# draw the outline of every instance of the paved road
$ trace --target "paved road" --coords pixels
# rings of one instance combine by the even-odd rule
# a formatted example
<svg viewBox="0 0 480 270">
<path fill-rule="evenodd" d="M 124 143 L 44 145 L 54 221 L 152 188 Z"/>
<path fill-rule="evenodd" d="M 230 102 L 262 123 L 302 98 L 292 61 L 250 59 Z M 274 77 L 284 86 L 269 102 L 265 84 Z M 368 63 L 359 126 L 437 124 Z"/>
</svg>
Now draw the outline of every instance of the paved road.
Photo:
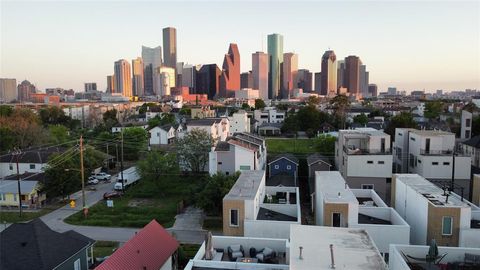
<svg viewBox="0 0 480 270">
<path fill-rule="evenodd" d="M 74 213 L 82 210 L 82 200 L 81 191 L 71 195 L 71 199 L 76 199 L 76 207 L 72 209 L 68 204 L 41 217 L 42 220 L 52 229 L 59 232 L 64 232 L 69 230 L 73 230 L 86 236 L 96 240 L 109 241 L 125 242 L 135 235 L 140 229 L 134 228 L 123 228 L 91 226 L 83 226 L 66 224 L 63 220 Z M 180 243 L 190 243 L 198 244 L 202 243 L 206 232 L 202 230 L 200 218 L 204 215 L 197 210 L 191 209 L 176 217 L 175 227 L 166 229 L 175 236 Z M 86 191 L 86 204 L 89 208 L 101 200 L 105 192 L 113 190 L 114 180 L 110 183 L 101 183 L 96 186 L 96 191 Z"/>
</svg>

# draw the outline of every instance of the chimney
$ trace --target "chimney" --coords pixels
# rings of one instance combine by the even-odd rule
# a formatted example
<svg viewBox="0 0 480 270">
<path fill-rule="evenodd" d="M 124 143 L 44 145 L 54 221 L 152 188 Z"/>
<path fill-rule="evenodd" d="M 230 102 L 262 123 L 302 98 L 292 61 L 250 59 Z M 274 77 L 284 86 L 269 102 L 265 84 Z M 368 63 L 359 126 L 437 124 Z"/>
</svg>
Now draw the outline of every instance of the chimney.
<svg viewBox="0 0 480 270">
<path fill-rule="evenodd" d="M 333 244 L 330 244 L 331 261 L 330 269 L 331 267 L 331 269 L 335 269 L 334 257 L 333 248 Z"/>
</svg>

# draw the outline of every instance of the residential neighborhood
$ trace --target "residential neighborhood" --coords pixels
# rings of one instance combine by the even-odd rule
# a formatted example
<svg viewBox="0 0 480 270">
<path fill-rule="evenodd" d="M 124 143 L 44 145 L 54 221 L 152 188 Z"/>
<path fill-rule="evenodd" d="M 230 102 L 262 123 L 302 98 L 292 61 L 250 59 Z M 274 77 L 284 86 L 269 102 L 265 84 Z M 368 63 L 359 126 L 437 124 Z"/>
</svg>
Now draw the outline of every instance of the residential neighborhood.
<svg viewBox="0 0 480 270">
<path fill-rule="evenodd" d="M 480 97 L 479 4 L 474 1 L 379 1 L 305 1 L 126 1 L 0 1 L 2 64 L 0 79 L 0 270 L 409 270 L 480 270 Z"/>
</svg>

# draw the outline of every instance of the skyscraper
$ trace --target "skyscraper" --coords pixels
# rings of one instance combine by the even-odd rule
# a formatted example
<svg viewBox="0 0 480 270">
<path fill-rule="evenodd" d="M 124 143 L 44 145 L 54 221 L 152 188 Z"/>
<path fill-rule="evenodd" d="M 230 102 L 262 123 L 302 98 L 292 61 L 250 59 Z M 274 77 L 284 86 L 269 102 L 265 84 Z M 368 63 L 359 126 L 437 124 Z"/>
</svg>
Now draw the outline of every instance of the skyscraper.
<svg viewBox="0 0 480 270">
<path fill-rule="evenodd" d="M 299 69 L 297 73 L 296 80 L 296 85 L 294 88 L 302 88 L 304 93 L 310 92 L 312 91 L 312 87 L 313 79 L 312 81 L 313 74 L 307 69 Z"/>
<path fill-rule="evenodd" d="M 84 88 L 85 92 L 93 91 L 97 91 L 97 84 L 92 82 L 90 83 L 84 83 Z"/>
<path fill-rule="evenodd" d="M 132 60 L 132 70 L 133 76 L 132 80 L 133 84 L 133 95 L 136 96 L 144 96 L 144 65 L 143 60 L 141 57 L 137 57 L 137 58 Z"/>
<path fill-rule="evenodd" d="M 219 92 L 219 84 L 221 74 L 220 70 L 216 64 L 209 64 L 207 65 L 203 65 L 197 73 L 196 81 L 195 94 L 208 94 L 208 99 L 212 99 L 218 96 Z"/>
<path fill-rule="evenodd" d="M 368 88 L 369 82 L 369 73 L 366 69 L 366 65 L 362 65 L 361 64 L 359 73 L 360 83 L 360 93 L 361 93 L 363 97 L 365 97 L 369 96 Z"/>
<path fill-rule="evenodd" d="M 177 57 L 177 48 L 176 29 L 172 27 L 168 27 L 163 29 L 163 47 L 164 65 L 172 68 L 176 69 Z"/>
<path fill-rule="evenodd" d="M 283 36 L 279 34 L 270 34 L 267 41 L 269 60 L 269 80 L 268 84 L 269 88 L 269 99 L 274 99 L 280 97 L 281 80 L 281 65 L 283 62 Z"/>
<path fill-rule="evenodd" d="M 17 88 L 16 79 L 12 79 L 2 78 L 0 80 L 0 103 L 9 103 L 15 100 L 17 100 Z"/>
<path fill-rule="evenodd" d="M 107 87 L 106 92 L 112 94 L 110 93 L 115 93 L 115 75 L 111 75 L 107 76 Z"/>
<path fill-rule="evenodd" d="M 182 68 L 182 75 L 181 86 L 190 88 L 190 93 L 194 93 L 194 89 L 196 85 L 196 81 L 197 71 L 199 68 L 197 70 L 197 66 L 190 65 L 188 64 L 184 64 Z"/>
<path fill-rule="evenodd" d="M 321 91 L 321 72 L 318 72 L 314 74 L 314 87 L 316 93 L 317 91 L 318 95 Z"/>
<path fill-rule="evenodd" d="M 36 93 L 36 87 L 28 81 L 26 79 L 19 84 L 17 88 L 18 92 L 18 101 L 23 102 L 30 101 L 30 95 Z"/>
<path fill-rule="evenodd" d="M 362 63 L 359 57 L 355 56 L 348 56 L 345 60 L 345 75 L 344 81 L 345 79 L 345 85 L 348 90 L 349 95 L 354 95 L 358 97 L 361 94 L 360 89 L 360 67 Z"/>
<path fill-rule="evenodd" d="M 337 89 L 341 87 L 346 87 L 345 79 L 345 75 L 346 69 L 345 60 L 340 60 L 338 61 L 337 62 Z"/>
<path fill-rule="evenodd" d="M 369 84 L 369 92 L 372 97 L 376 97 L 378 93 L 378 88 L 376 84 Z"/>
<path fill-rule="evenodd" d="M 284 53 L 283 56 L 282 75 L 283 73 L 282 79 L 283 77 L 282 87 L 283 93 L 281 97 L 286 98 L 290 97 L 291 91 L 295 88 L 297 88 L 296 78 L 298 70 L 298 55 L 293 53 Z"/>
<path fill-rule="evenodd" d="M 253 88 L 259 90 L 259 95 L 261 99 L 265 100 L 269 100 L 269 86 L 268 81 L 269 83 L 268 68 L 268 54 L 261 52 L 257 52 L 252 54 L 252 66 L 253 84 Z"/>
<path fill-rule="evenodd" d="M 234 96 L 234 92 L 240 89 L 240 56 L 237 44 L 231 42 L 229 46 L 228 54 L 225 54 L 224 60 L 222 68 L 223 68 L 220 80 L 220 95 L 223 97 L 230 97 Z"/>
<path fill-rule="evenodd" d="M 144 66 L 144 95 L 153 95 L 155 90 L 154 87 L 154 71 L 162 65 L 162 47 L 158 46 L 154 48 L 150 48 L 142 45 L 142 58 Z"/>
<path fill-rule="evenodd" d="M 250 72 L 245 72 L 240 74 L 241 85 L 239 86 L 242 88 L 253 88 L 253 76 L 252 71 L 248 71 Z"/>
<path fill-rule="evenodd" d="M 132 84 L 131 69 L 130 65 L 128 61 L 124 59 L 120 59 L 114 63 L 115 86 L 115 93 L 119 93 L 126 97 L 132 97 Z"/>
<path fill-rule="evenodd" d="M 155 93 L 157 95 L 161 97 L 167 96 L 171 95 L 171 89 L 175 87 L 176 84 L 175 69 L 170 67 L 164 66 L 161 67 L 156 69 L 154 76 L 158 78 L 154 81 L 159 84 L 158 85 L 155 89 L 159 89 L 159 92 Z"/>
<path fill-rule="evenodd" d="M 320 94 L 328 96 L 335 96 L 337 91 L 337 67 L 336 56 L 333 50 L 328 50 L 322 55 L 321 70 L 321 90 Z"/>
</svg>

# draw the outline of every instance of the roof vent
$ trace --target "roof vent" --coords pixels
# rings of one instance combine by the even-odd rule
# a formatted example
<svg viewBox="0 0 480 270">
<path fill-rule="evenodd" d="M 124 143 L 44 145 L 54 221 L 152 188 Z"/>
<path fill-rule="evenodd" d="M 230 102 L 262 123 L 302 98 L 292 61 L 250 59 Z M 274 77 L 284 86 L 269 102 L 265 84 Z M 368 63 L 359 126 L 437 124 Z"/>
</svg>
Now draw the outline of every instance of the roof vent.
<svg viewBox="0 0 480 270">
<path fill-rule="evenodd" d="M 299 259 L 302 260 L 303 260 L 303 248 L 301 245 L 299 248 Z"/>
<path fill-rule="evenodd" d="M 331 261 L 330 269 L 331 267 L 331 269 L 335 269 L 334 255 L 333 248 L 333 244 L 330 244 Z"/>
</svg>

